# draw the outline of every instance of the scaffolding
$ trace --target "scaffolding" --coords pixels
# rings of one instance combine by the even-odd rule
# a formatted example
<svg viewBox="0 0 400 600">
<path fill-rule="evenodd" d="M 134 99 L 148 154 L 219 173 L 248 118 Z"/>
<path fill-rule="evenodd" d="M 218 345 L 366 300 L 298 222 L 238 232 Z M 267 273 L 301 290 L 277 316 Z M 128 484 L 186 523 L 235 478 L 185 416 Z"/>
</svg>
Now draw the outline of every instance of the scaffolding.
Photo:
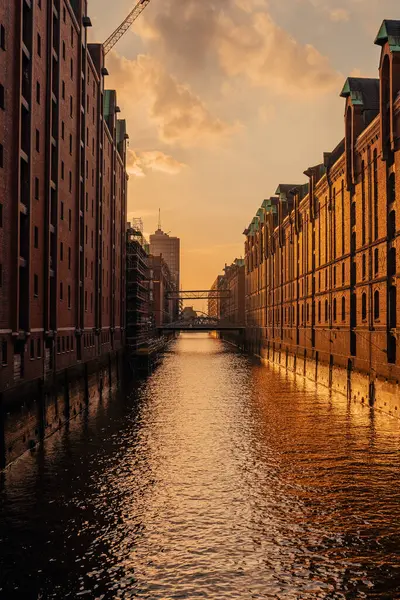
<svg viewBox="0 0 400 600">
<path fill-rule="evenodd" d="M 135 219 L 133 222 L 129 223 L 127 228 L 126 259 L 127 270 L 126 275 L 126 297 L 127 323 L 126 338 L 129 357 L 133 358 L 146 350 L 151 336 L 151 319 L 149 313 L 149 282 L 147 241 L 144 237 L 143 232 L 143 224 L 141 219 Z"/>
</svg>

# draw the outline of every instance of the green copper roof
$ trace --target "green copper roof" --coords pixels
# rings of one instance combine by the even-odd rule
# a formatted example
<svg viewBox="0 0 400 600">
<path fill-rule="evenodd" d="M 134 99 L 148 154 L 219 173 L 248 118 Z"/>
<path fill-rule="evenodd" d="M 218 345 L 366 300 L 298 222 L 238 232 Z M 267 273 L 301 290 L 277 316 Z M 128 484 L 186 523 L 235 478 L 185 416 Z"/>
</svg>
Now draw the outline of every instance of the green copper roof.
<svg viewBox="0 0 400 600">
<path fill-rule="evenodd" d="M 375 40 L 375 44 L 382 46 L 387 42 L 389 43 L 389 47 L 392 52 L 400 52 L 400 21 L 396 20 L 384 20 L 381 26 L 377 36 Z"/>
<path fill-rule="evenodd" d="M 106 117 L 112 113 L 115 108 L 116 104 L 116 94 L 115 90 L 105 90 L 104 93 L 104 116 Z"/>
<path fill-rule="evenodd" d="M 121 142 L 125 140 L 126 133 L 126 121 L 124 120 L 118 120 L 117 123 L 117 143 Z"/>
<path fill-rule="evenodd" d="M 342 90 L 340 96 L 345 98 L 350 97 L 353 105 L 358 105 L 362 106 L 367 110 L 379 110 L 380 102 L 380 84 L 379 79 L 373 78 L 359 78 L 349 77 L 346 81 Z"/>
<path fill-rule="evenodd" d="M 264 218 L 265 216 L 264 211 L 261 207 L 257 212 L 256 214 L 259 219 L 261 223 L 264 223 Z"/>
</svg>

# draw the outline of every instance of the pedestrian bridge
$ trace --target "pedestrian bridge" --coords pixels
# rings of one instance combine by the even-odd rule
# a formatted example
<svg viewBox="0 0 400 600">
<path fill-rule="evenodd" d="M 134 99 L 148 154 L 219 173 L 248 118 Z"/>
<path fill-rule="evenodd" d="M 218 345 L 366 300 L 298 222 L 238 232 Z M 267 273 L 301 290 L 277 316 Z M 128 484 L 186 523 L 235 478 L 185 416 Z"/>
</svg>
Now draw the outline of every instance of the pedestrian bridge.
<svg viewBox="0 0 400 600">
<path fill-rule="evenodd" d="M 245 329 L 244 324 L 233 323 L 229 321 L 211 317 L 197 316 L 199 317 L 188 319 L 181 319 L 175 322 L 162 325 L 157 329 L 161 332 L 176 331 L 235 331 L 241 332 Z"/>
</svg>

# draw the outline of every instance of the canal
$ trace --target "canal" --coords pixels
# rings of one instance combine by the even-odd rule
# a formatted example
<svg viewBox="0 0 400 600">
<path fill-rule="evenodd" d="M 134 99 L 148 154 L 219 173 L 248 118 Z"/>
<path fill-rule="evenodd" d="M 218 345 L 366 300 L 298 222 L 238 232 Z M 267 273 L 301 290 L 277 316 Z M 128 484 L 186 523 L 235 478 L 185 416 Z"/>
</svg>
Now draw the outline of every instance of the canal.
<svg viewBox="0 0 400 600">
<path fill-rule="evenodd" d="M 222 342 L 201 334 L 181 335 L 155 372 L 130 392 L 100 399 L 34 452 L 26 454 L 5 471 L 0 489 L 0 599 L 93 599 L 144 598 L 150 600 L 189 599 L 325 599 L 400 598 L 400 422 L 329 393 L 325 389 L 273 367 L 259 365 Z"/>
</svg>

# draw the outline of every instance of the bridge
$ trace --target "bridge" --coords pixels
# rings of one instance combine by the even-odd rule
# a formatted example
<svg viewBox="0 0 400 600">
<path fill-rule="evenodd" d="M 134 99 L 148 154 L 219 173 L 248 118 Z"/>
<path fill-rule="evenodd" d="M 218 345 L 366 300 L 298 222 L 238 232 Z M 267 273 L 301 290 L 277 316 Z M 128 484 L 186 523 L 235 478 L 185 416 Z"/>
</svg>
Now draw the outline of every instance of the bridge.
<svg viewBox="0 0 400 600">
<path fill-rule="evenodd" d="M 181 319 L 175 322 L 165 324 L 158 328 L 159 332 L 178 331 L 185 331 L 189 332 L 194 331 L 201 331 L 205 332 L 210 331 L 232 331 L 243 332 L 245 328 L 244 324 L 238 324 L 212 317 L 197 316 L 197 317 L 189 319 Z"/>
<path fill-rule="evenodd" d="M 230 296 L 230 290 L 222 290 L 216 289 L 214 290 L 176 290 L 168 292 L 167 295 L 168 299 L 175 300 L 201 300 L 224 299 L 228 299 Z"/>
</svg>

